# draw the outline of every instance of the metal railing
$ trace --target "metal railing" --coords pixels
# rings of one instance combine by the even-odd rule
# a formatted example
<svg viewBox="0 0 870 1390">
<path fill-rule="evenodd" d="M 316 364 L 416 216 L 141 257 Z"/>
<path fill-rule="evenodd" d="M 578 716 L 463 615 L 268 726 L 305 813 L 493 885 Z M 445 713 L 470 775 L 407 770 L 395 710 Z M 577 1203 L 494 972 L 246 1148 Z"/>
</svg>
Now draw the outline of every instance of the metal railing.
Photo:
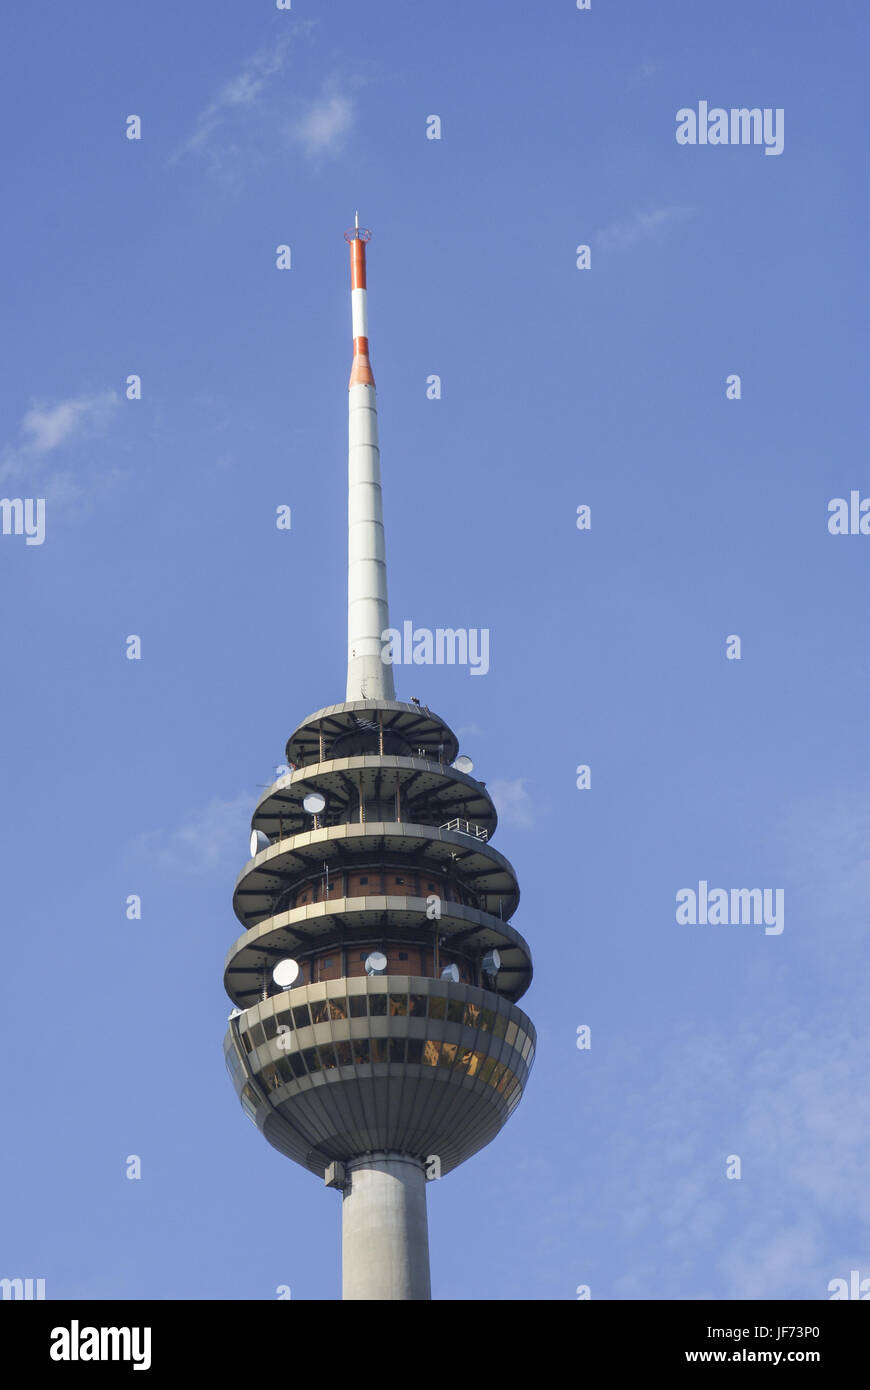
<svg viewBox="0 0 870 1390">
<path fill-rule="evenodd" d="M 458 818 L 455 818 L 440 826 L 441 830 L 455 831 L 468 835 L 485 842 L 488 838 L 488 831 L 483 827 Z"/>
</svg>

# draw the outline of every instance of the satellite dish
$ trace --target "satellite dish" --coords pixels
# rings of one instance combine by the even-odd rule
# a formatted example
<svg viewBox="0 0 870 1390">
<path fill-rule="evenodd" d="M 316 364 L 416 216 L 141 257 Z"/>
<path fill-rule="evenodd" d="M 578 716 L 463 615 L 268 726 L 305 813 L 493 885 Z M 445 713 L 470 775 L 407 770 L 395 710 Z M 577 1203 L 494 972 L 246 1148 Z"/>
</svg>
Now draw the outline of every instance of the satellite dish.
<svg viewBox="0 0 870 1390">
<path fill-rule="evenodd" d="M 325 798 L 320 792 L 311 792 L 306 795 L 303 800 L 303 806 L 306 812 L 316 815 L 324 809 L 326 803 Z"/>
<path fill-rule="evenodd" d="M 482 962 L 482 967 L 484 971 L 490 974 L 497 974 L 501 967 L 501 960 L 499 951 L 494 948 L 485 953 Z"/>
<path fill-rule="evenodd" d="M 465 755 L 461 755 L 457 757 L 452 765 L 455 770 L 467 775 L 473 771 L 474 765 L 472 759 Z"/>
<path fill-rule="evenodd" d="M 381 951 L 376 951 L 369 954 L 365 961 L 366 974 L 370 976 L 383 974 L 388 962 L 386 957 Z"/>
<path fill-rule="evenodd" d="M 268 837 L 263 831 L 253 830 L 250 837 L 250 854 L 252 858 L 269 846 L 270 842 Z"/>
<path fill-rule="evenodd" d="M 282 988 L 289 988 L 298 977 L 300 969 L 298 962 L 291 958 L 287 958 L 277 963 L 273 970 L 272 975 L 274 982 Z"/>
<path fill-rule="evenodd" d="M 441 972 L 441 978 L 458 983 L 460 978 L 460 974 L 458 966 L 454 963 L 443 968 Z"/>
</svg>

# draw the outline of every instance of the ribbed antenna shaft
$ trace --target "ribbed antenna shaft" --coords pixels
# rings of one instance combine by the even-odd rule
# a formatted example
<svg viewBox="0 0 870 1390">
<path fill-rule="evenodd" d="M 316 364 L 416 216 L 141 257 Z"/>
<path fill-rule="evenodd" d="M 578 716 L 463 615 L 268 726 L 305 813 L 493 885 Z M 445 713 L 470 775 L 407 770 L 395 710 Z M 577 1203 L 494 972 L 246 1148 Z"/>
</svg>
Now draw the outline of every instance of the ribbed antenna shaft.
<svg viewBox="0 0 870 1390">
<path fill-rule="evenodd" d="M 371 233 L 359 228 L 357 216 L 355 229 L 344 234 L 350 245 L 353 348 L 353 362 L 349 385 L 348 624 L 348 655 L 347 700 L 395 700 L 392 667 L 381 660 L 382 634 L 389 626 L 386 566 L 375 385 L 369 359 L 366 290 L 366 245 Z"/>
</svg>

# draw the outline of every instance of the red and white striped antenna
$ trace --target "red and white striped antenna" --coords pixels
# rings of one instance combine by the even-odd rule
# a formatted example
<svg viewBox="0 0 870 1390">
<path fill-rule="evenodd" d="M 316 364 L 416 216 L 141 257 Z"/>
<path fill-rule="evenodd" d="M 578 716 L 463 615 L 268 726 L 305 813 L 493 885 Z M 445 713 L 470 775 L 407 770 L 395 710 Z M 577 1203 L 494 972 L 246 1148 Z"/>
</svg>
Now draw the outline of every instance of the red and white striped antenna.
<svg viewBox="0 0 870 1390">
<path fill-rule="evenodd" d="M 359 226 L 358 211 L 355 215 L 355 226 L 344 234 L 350 246 L 353 350 L 353 361 L 349 385 L 364 384 L 374 386 L 374 379 L 369 358 L 366 280 L 366 244 L 371 238 L 371 231 Z"/>
</svg>

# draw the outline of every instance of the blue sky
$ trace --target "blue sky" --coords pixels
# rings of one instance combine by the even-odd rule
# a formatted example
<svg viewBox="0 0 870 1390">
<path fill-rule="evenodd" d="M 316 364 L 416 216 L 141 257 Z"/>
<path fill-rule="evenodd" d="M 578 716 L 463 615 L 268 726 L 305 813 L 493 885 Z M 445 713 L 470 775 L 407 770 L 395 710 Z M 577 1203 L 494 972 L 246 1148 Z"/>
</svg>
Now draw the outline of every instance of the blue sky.
<svg viewBox="0 0 870 1390">
<path fill-rule="evenodd" d="M 455 728 L 502 810 L 495 845 L 517 868 L 524 897 L 513 921 L 533 947 L 536 979 L 523 1002 L 540 1035 L 528 1094 L 496 1142 L 429 1190 L 433 1296 L 444 1299 L 572 1299 L 582 1283 L 598 1298 L 827 1298 L 827 1283 L 857 1267 L 868 1278 L 868 736 L 867 583 L 870 537 L 828 534 L 829 499 L 870 493 L 866 441 L 864 5 L 617 0 L 415 4 L 156 2 L 145 8 L 90 2 L 7 14 L 0 63 L 5 164 L 0 494 L 46 499 L 45 543 L 1 535 L 4 721 L 3 872 L 5 933 L 1 1276 L 45 1278 L 48 1297 L 271 1299 L 283 1283 L 301 1300 L 339 1297 L 340 1200 L 265 1144 L 239 1108 L 223 1066 L 223 956 L 240 931 L 229 904 L 254 804 L 299 720 L 344 695 L 346 423 L 350 328 L 345 230 L 356 207 L 371 228 L 368 313 L 379 402 L 392 621 L 491 631 L 491 671 L 397 669 L 398 697 L 419 696 Z M 699 884 L 785 889 L 785 929 L 676 924 L 674 895 Z M 677 145 L 675 112 L 699 105 L 784 109 L 785 149 Z M 142 661 L 125 659 L 127 634 L 142 636 Z M 129 893 L 142 895 L 142 921 L 125 920 Z M 142 1180 L 125 1179 L 126 1155 L 141 1155 Z M 292 531 L 274 527 L 278 505 L 292 506 Z M 124 398 L 129 374 L 142 376 L 142 400 Z M 277 271 L 274 248 L 287 243 L 293 269 Z M 124 138 L 129 114 L 141 116 L 142 140 Z M 725 400 L 730 373 L 741 375 L 742 399 Z M 578 764 L 592 767 L 591 790 L 575 788 Z M 725 1179 L 728 1154 L 742 1158 L 741 1180 Z M 426 140 L 428 115 L 441 116 L 442 140 Z M 577 245 L 591 246 L 591 270 L 576 269 Z M 574 1046 L 579 1024 L 593 1030 L 588 1052 Z M 425 397 L 431 373 L 442 376 L 442 399 Z"/>
</svg>

